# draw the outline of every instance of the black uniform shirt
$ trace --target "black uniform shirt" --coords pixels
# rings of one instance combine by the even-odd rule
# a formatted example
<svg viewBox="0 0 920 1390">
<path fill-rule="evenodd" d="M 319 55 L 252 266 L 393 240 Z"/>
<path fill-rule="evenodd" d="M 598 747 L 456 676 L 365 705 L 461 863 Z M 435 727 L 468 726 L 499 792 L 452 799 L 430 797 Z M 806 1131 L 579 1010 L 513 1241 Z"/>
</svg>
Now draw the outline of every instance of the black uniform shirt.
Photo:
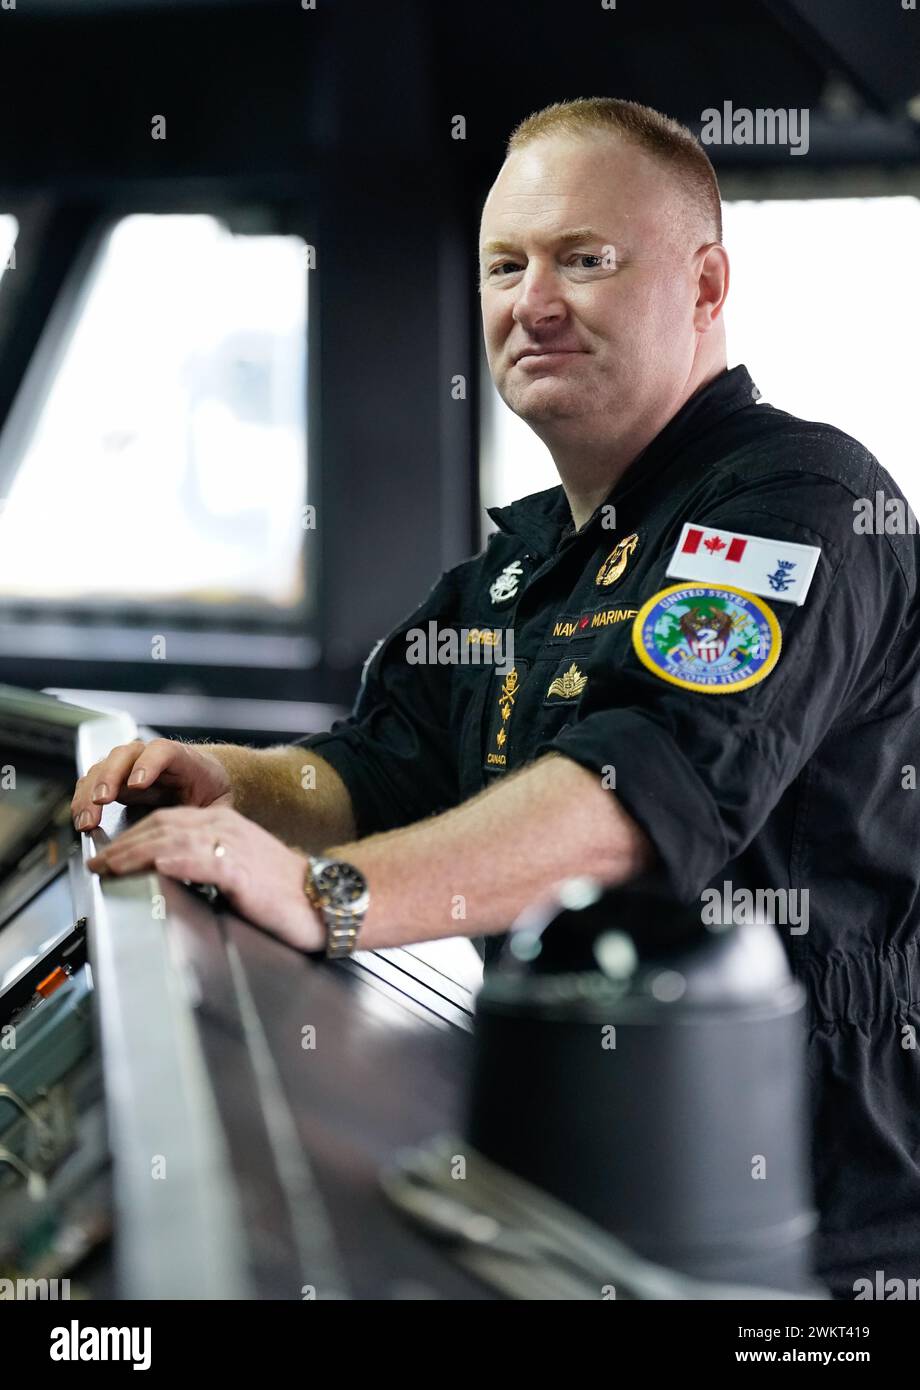
<svg viewBox="0 0 920 1390">
<path fill-rule="evenodd" d="M 792 964 L 809 993 L 816 1197 L 821 1216 L 819 1267 L 834 1288 L 852 1297 L 852 1281 L 883 1268 L 889 1277 L 920 1277 L 920 903 L 920 796 L 909 769 L 920 759 L 920 617 L 916 596 L 920 540 L 910 534 L 862 534 L 861 507 L 894 532 L 903 495 L 865 447 L 830 425 L 805 422 L 763 403 L 745 367 L 737 365 L 694 394 L 629 468 L 604 503 L 576 534 L 561 486 L 489 511 L 499 528 L 483 553 L 444 574 L 424 602 L 370 654 L 352 717 L 305 741 L 336 768 L 350 790 L 360 836 L 414 822 L 458 803 L 547 751 L 556 750 L 599 775 L 653 842 L 673 892 L 691 902 L 706 888 L 808 890 L 808 921 L 777 926 Z M 781 634 L 779 656 L 769 673 L 716 694 L 683 687 L 641 661 L 632 637 L 637 610 L 663 590 L 690 582 L 665 575 L 685 524 L 821 549 L 804 604 L 762 597 Z M 420 630 L 430 644 L 452 630 L 460 645 L 442 663 L 412 664 Z M 513 673 L 487 663 L 513 630 Z M 485 959 L 492 959 L 503 938 L 488 938 Z"/>
</svg>

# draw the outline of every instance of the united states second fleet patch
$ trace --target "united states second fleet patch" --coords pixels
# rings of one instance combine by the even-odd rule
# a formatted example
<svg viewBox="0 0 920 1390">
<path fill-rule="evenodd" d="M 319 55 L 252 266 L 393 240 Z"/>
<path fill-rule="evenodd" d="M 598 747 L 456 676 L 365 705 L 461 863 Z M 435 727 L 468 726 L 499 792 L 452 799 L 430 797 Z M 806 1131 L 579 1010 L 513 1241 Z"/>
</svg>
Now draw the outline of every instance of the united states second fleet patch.
<svg viewBox="0 0 920 1390">
<path fill-rule="evenodd" d="M 733 587 L 693 584 L 675 585 L 658 592 L 641 607 L 632 626 L 633 648 L 643 665 L 661 679 L 682 688 L 703 693 L 723 694 L 744 690 L 762 681 L 774 668 L 779 658 L 782 638 L 779 623 L 768 605 L 751 593 Z"/>
</svg>

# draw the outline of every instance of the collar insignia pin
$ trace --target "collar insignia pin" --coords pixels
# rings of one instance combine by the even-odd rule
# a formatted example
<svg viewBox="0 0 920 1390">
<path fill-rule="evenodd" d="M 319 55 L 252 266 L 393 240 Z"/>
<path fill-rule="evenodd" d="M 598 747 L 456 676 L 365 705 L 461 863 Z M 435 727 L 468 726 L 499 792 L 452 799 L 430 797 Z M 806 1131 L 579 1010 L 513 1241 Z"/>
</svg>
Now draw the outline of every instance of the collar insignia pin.
<svg viewBox="0 0 920 1390">
<path fill-rule="evenodd" d="M 499 604 L 508 601 L 517 594 L 520 582 L 523 575 L 523 566 L 518 559 L 505 566 L 488 589 L 493 604 Z"/>
<path fill-rule="evenodd" d="M 638 533 L 632 533 L 617 544 L 602 564 L 596 576 L 596 585 L 600 587 L 606 587 L 611 585 L 619 579 L 625 571 L 630 558 L 638 546 Z"/>
</svg>

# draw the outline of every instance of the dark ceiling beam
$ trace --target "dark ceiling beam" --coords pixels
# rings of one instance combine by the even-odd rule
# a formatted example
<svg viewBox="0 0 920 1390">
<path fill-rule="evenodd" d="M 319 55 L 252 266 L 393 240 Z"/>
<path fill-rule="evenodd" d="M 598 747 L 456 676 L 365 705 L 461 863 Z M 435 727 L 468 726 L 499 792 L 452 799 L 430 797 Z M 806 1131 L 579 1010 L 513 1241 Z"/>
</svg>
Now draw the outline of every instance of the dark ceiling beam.
<svg viewBox="0 0 920 1390">
<path fill-rule="evenodd" d="M 762 0 L 768 9 L 808 47 L 842 72 L 870 105 L 880 112 L 891 115 L 903 114 L 908 104 L 920 96 L 920 11 L 905 10 L 899 0 L 888 3 L 856 3 L 852 0 Z"/>
</svg>

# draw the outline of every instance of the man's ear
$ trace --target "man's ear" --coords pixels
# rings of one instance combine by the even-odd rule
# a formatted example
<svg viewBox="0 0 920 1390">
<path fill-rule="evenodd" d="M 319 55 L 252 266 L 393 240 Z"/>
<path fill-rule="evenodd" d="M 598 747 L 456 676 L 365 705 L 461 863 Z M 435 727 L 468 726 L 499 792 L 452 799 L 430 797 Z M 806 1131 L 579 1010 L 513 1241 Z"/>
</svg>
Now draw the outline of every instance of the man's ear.
<svg viewBox="0 0 920 1390">
<path fill-rule="evenodd" d="M 710 243 L 700 248 L 697 254 L 700 258 L 698 284 L 698 296 L 694 312 L 694 327 L 701 332 L 708 332 L 721 313 L 728 291 L 730 279 L 730 267 L 727 253 L 720 243 Z"/>
</svg>

